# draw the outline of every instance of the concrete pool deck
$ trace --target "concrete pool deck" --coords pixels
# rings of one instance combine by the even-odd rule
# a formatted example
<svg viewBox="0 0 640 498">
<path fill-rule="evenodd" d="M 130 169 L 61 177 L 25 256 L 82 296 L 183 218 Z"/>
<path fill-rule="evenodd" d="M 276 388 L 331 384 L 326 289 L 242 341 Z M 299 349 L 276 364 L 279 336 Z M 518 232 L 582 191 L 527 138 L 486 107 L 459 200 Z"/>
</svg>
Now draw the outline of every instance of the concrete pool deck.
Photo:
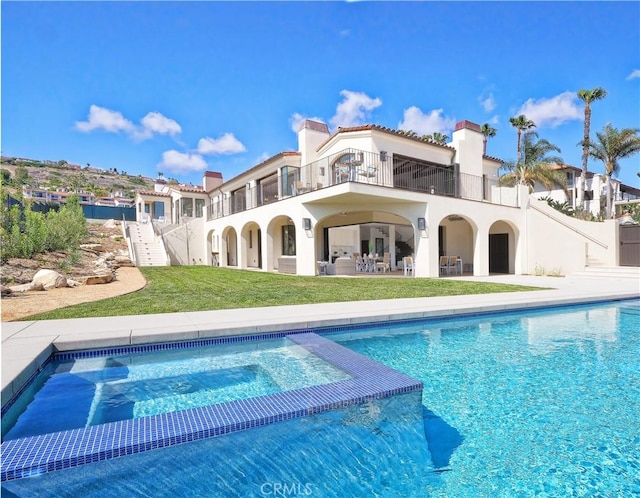
<svg viewBox="0 0 640 498">
<path fill-rule="evenodd" d="M 459 279 L 533 286 L 548 289 L 510 293 L 488 294 L 350 302 L 161 314 L 2 323 L 2 407 L 6 404 L 41 367 L 53 352 L 216 337 L 257 334 L 285 330 L 332 326 L 499 311 L 640 297 L 640 269 L 634 268 L 618 274 L 587 275 L 583 274 L 561 277 L 503 275 L 484 277 L 451 277 Z"/>
</svg>

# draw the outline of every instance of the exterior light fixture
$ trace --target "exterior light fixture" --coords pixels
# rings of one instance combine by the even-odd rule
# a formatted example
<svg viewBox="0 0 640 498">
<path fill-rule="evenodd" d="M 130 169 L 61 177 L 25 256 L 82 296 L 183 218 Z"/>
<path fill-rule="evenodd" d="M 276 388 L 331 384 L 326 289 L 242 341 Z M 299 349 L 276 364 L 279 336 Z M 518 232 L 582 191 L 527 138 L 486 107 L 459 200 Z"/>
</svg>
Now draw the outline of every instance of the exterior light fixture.
<svg viewBox="0 0 640 498">
<path fill-rule="evenodd" d="M 386 162 L 387 158 L 387 151 L 380 151 L 380 161 L 382 162 Z"/>
<path fill-rule="evenodd" d="M 309 218 L 303 218 L 303 224 L 304 230 L 311 230 L 311 219 Z"/>
<path fill-rule="evenodd" d="M 417 225 L 419 230 L 426 230 L 426 222 L 425 218 L 420 217 L 419 219 L 418 217 L 418 223 Z"/>
</svg>

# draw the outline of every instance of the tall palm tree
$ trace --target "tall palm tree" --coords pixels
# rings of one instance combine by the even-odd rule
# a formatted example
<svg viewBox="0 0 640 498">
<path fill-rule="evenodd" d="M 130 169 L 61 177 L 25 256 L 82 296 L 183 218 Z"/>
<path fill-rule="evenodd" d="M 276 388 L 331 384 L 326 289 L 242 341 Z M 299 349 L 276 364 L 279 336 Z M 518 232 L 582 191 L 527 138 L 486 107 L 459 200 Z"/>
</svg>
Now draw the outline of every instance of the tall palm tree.
<svg viewBox="0 0 640 498">
<path fill-rule="evenodd" d="M 560 157 L 550 155 L 554 152 L 560 152 L 559 148 L 545 139 L 537 139 L 538 135 L 535 131 L 529 131 L 523 134 L 522 146 L 524 151 L 524 161 L 515 163 L 504 163 L 503 168 L 508 170 L 509 172 L 500 177 L 500 184 L 509 186 L 513 186 L 517 184 L 529 186 L 529 190 L 533 191 L 535 183 L 539 183 L 549 190 L 555 187 L 560 187 L 567 193 L 566 177 L 561 170 L 553 167 L 564 162 Z"/>
<path fill-rule="evenodd" d="M 484 136 L 483 141 L 483 155 L 486 155 L 488 138 L 491 138 L 495 136 L 497 132 L 497 129 L 492 127 L 487 123 L 481 125 L 481 132 Z"/>
<path fill-rule="evenodd" d="M 631 156 L 640 152 L 640 129 L 635 129 L 627 128 L 619 130 L 608 123 L 604 128 L 602 132 L 596 132 L 597 141 L 589 141 L 589 155 L 594 158 L 600 160 L 605 165 L 606 181 L 606 218 L 612 218 L 612 199 L 611 178 L 614 173 L 617 174 L 620 168 L 619 163 L 620 160 Z"/>
<path fill-rule="evenodd" d="M 580 185 L 578 191 L 578 203 L 579 207 L 583 207 L 584 203 L 584 194 L 586 178 L 588 170 L 588 165 L 591 115 L 591 103 L 603 99 L 607 96 L 607 91 L 600 87 L 597 87 L 592 90 L 581 89 L 577 92 L 577 96 L 585 103 L 584 116 L 584 131 L 582 145 L 583 149 L 582 158 L 582 172 L 580 180 Z"/>
<path fill-rule="evenodd" d="M 517 129 L 517 163 L 521 162 L 521 139 L 522 133 L 532 129 L 532 128 L 536 127 L 535 123 L 527 118 L 524 114 L 522 114 L 515 117 L 511 117 L 509 120 L 511 125 Z"/>
</svg>

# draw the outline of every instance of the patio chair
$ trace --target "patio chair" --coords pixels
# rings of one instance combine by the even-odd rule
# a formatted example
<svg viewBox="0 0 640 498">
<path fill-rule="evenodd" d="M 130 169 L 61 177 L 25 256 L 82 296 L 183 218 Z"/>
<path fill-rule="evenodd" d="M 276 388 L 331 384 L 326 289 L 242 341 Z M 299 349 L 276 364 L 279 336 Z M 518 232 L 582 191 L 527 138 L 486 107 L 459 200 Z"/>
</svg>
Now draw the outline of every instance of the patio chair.
<svg viewBox="0 0 640 498">
<path fill-rule="evenodd" d="M 458 272 L 458 257 L 456 256 L 450 256 L 449 259 L 448 267 L 449 273 L 453 272 L 455 274 L 459 273 Z"/>
<path fill-rule="evenodd" d="M 378 271 L 382 270 L 384 274 L 388 269 L 390 272 L 390 254 L 389 252 L 385 252 L 383 256 L 383 261 L 381 262 L 376 262 L 376 270 Z"/>
<path fill-rule="evenodd" d="M 414 275 L 414 262 L 412 257 L 410 256 L 407 256 L 403 257 L 403 268 L 404 276 L 406 276 L 410 273 L 413 277 Z"/>
<path fill-rule="evenodd" d="M 440 256 L 439 265 L 439 271 L 440 275 L 447 274 L 449 274 L 449 260 L 448 256 Z"/>
</svg>

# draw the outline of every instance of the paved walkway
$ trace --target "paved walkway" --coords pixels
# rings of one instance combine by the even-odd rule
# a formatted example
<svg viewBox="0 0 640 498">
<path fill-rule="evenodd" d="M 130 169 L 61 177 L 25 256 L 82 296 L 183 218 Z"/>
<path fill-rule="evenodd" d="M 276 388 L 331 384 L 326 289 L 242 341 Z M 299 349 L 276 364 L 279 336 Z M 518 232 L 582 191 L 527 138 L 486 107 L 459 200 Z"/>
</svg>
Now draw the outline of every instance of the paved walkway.
<svg viewBox="0 0 640 498">
<path fill-rule="evenodd" d="M 200 338 L 252 334 L 295 328 L 310 328 L 319 326 L 353 324 L 401 319 L 429 317 L 534 307 L 640 297 L 640 283 L 637 278 L 573 276 L 559 278 L 547 277 L 505 275 L 485 277 L 452 277 L 459 279 L 517 284 L 548 288 L 544 290 L 510 293 L 350 302 L 245 309 L 95 318 L 15 322 L 2 322 L 2 405 L 6 403 L 13 395 L 41 366 L 54 350 L 58 351 L 108 347 Z"/>
</svg>

